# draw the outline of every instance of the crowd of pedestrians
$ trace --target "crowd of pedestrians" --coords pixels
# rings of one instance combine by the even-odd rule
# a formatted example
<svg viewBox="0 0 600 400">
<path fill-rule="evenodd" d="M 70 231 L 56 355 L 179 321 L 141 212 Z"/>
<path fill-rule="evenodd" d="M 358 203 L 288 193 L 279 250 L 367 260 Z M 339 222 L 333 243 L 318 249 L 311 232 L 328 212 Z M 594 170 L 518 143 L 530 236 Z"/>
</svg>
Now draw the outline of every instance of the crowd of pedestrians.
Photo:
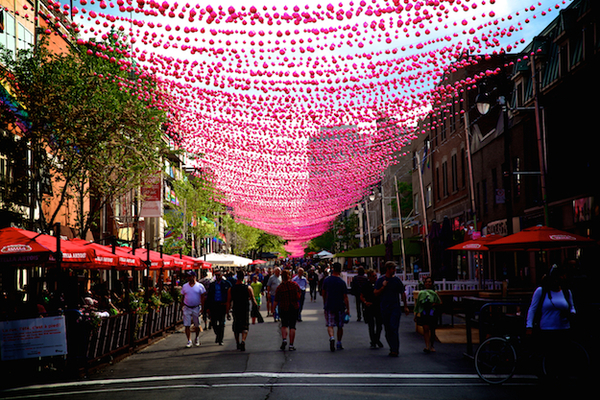
<svg viewBox="0 0 600 400">
<path fill-rule="evenodd" d="M 183 299 L 184 323 L 188 347 L 192 347 L 191 324 L 196 332 L 195 344 L 199 347 L 200 315 L 215 335 L 215 342 L 222 346 L 226 324 L 233 318 L 232 327 L 238 350 L 245 351 L 247 338 L 251 324 L 265 322 L 260 312 L 263 295 L 266 300 L 267 317 L 273 317 L 273 322 L 280 323 L 281 341 L 280 350 L 296 351 L 295 343 L 297 323 L 302 322 L 302 312 L 308 293 L 311 302 L 317 302 L 321 296 L 323 304 L 323 321 L 326 328 L 329 348 L 333 352 L 343 350 L 344 327 L 351 319 L 350 294 L 355 298 L 355 309 L 358 321 L 364 320 L 368 330 L 371 348 L 375 349 L 385 347 L 380 338 L 383 332 L 390 350 L 389 356 L 397 357 L 399 353 L 399 323 L 402 312 L 408 315 L 407 301 L 403 282 L 395 275 L 397 267 L 396 262 L 387 262 L 380 273 L 359 266 L 349 286 L 341 276 L 343 267 L 340 263 L 313 265 L 307 261 L 288 261 L 269 268 L 257 268 L 252 271 L 238 270 L 234 278 L 232 272 L 226 278 L 221 270 L 215 270 L 213 280 L 197 282 L 194 272 L 189 273 L 188 282 L 182 288 Z M 426 341 L 426 350 L 434 351 L 430 335 Z"/>
</svg>

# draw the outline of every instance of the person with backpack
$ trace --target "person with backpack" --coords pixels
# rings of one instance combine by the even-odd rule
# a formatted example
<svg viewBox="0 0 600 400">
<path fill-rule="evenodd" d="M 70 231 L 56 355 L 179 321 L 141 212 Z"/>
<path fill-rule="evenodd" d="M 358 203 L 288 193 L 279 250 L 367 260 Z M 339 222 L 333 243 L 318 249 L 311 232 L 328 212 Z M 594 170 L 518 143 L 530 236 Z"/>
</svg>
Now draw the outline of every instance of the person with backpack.
<svg viewBox="0 0 600 400">
<path fill-rule="evenodd" d="M 554 342 L 568 339 L 570 328 L 570 319 L 576 312 L 571 291 L 566 287 L 567 273 L 565 268 L 554 265 L 551 269 L 548 275 L 543 278 L 542 285 L 535 290 L 527 315 L 526 328 L 530 334 L 535 327 L 543 342 Z"/>
</svg>

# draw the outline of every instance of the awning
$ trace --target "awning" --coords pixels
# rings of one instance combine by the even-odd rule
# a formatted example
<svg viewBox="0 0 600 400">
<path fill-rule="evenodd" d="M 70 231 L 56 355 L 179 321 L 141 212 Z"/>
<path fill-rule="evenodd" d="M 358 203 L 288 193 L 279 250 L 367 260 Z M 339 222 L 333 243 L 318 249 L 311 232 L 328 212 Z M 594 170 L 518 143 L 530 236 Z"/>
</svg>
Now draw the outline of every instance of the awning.
<svg viewBox="0 0 600 400">
<path fill-rule="evenodd" d="M 385 257 L 386 249 L 384 244 L 379 244 L 371 247 L 354 249 L 341 253 L 336 254 L 335 257 L 357 258 L 358 257 Z M 417 256 L 421 255 L 421 244 L 420 240 L 410 239 L 404 239 L 405 254 L 410 255 Z M 399 257 L 402 253 L 400 240 L 393 241 L 393 255 Z"/>
<path fill-rule="evenodd" d="M 11 227 L 0 229 L 0 263 L 43 263 L 45 262 L 56 263 L 57 239 L 56 237 Z M 59 240 L 63 265 L 70 267 L 82 267 L 86 265 L 90 266 L 95 265 L 96 254 L 94 248 L 88 248 L 60 239 Z"/>
<path fill-rule="evenodd" d="M 252 259 L 236 256 L 232 254 L 223 254 L 211 253 L 201 257 L 205 261 L 217 266 L 246 266 L 252 263 Z"/>
</svg>

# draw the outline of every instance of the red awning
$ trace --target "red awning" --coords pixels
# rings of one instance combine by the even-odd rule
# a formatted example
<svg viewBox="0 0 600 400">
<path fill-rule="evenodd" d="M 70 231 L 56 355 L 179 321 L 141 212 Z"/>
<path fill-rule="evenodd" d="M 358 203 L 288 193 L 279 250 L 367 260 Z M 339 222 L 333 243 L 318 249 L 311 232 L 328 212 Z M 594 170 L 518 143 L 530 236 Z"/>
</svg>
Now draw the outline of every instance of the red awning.
<svg viewBox="0 0 600 400">
<path fill-rule="evenodd" d="M 29 231 L 17 228 L 10 227 L 0 229 L 0 262 L 5 263 L 34 263 L 47 262 L 56 263 L 57 239 L 52 236 Z M 65 240 L 59 239 L 62 261 L 67 267 L 80 267 L 89 266 L 95 263 L 96 254 L 94 249 L 75 244 Z"/>
<path fill-rule="evenodd" d="M 76 238 L 68 240 L 76 244 L 93 248 L 96 252 L 97 258 L 99 255 L 102 259 L 106 259 L 106 263 L 98 263 L 100 268 L 104 267 L 106 269 L 114 267 L 120 270 L 141 269 L 146 268 L 140 257 L 131 255 L 124 252 L 118 247 L 115 247 L 115 254 L 112 253 L 112 246 L 107 246 L 81 239 Z M 114 264 L 107 261 L 109 257 L 115 258 Z"/>
<path fill-rule="evenodd" d="M 205 261 L 199 258 L 195 258 L 190 256 L 184 255 L 180 256 L 192 264 L 192 266 L 188 266 L 187 270 L 188 269 L 210 269 L 212 268 L 212 264 Z M 179 256 L 174 256 L 177 257 Z"/>
</svg>

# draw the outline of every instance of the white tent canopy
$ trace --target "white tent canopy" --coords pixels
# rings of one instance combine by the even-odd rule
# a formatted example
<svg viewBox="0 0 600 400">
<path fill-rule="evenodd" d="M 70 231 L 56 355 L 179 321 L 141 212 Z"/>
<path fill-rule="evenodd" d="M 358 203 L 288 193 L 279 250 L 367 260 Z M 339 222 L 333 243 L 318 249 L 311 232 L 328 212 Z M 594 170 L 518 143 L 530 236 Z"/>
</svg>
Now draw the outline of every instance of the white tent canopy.
<svg viewBox="0 0 600 400">
<path fill-rule="evenodd" d="M 335 256 L 331 253 L 325 250 L 322 250 L 322 251 L 316 254 L 315 257 L 316 257 L 324 259 L 329 259 L 334 257 Z"/>
<path fill-rule="evenodd" d="M 210 253 L 199 258 L 214 265 L 212 266 L 230 266 L 237 267 L 246 266 L 252 263 L 252 259 L 242 257 L 230 254 L 225 254 Z"/>
</svg>

